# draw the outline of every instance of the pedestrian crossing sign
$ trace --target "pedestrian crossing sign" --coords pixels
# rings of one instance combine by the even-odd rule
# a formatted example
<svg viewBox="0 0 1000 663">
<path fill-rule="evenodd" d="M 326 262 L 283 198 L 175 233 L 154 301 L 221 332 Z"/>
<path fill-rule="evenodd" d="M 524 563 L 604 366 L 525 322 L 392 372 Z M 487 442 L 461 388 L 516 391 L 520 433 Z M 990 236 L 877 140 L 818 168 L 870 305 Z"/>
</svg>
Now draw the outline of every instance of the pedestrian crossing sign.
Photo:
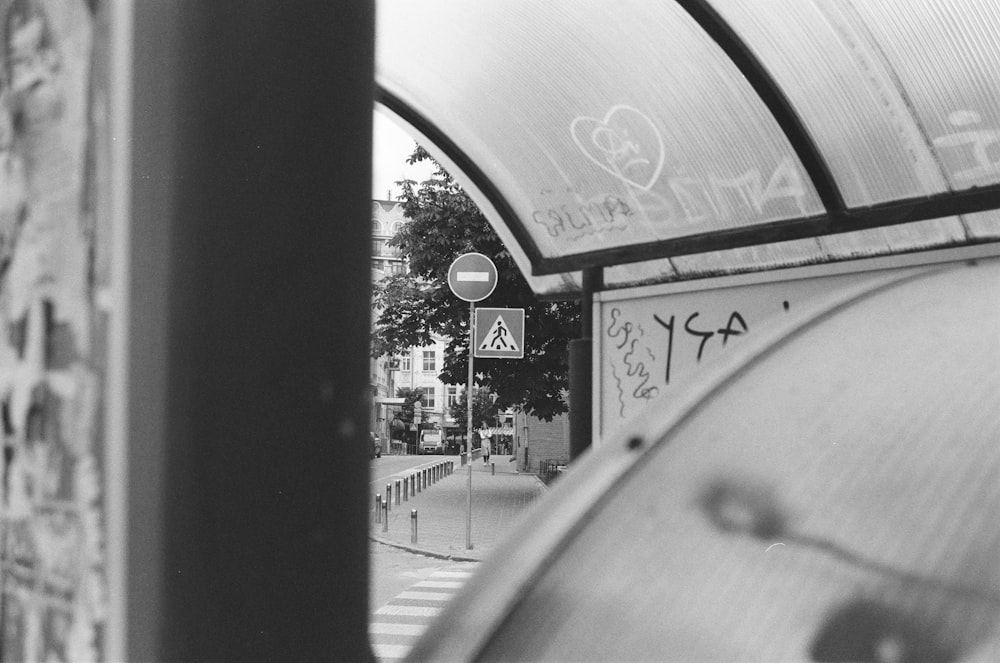
<svg viewBox="0 0 1000 663">
<path fill-rule="evenodd" d="M 474 358 L 508 358 L 519 359 L 524 357 L 524 308 L 487 308 L 475 309 Z"/>
</svg>

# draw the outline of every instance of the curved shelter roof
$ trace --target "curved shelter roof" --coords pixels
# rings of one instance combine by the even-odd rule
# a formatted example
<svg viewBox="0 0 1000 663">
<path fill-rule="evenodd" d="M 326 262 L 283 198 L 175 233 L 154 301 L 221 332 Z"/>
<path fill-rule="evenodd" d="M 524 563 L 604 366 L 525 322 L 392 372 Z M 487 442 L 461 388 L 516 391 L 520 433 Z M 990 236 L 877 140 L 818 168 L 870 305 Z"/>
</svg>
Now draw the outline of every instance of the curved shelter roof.
<svg viewBox="0 0 1000 663">
<path fill-rule="evenodd" d="M 552 1 L 382 0 L 378 5 L 376 55 L 378 97 L 382 106 L 417 133 L 423 145 L 462 183 L 487 215 L 538 293 L 551 294 L 578 288 L 582 268 L 602 267 L 607 288 L 997 241 L 1000 237 L 1000 8 L 993 0 L 800 0 Z"/>
</svg>

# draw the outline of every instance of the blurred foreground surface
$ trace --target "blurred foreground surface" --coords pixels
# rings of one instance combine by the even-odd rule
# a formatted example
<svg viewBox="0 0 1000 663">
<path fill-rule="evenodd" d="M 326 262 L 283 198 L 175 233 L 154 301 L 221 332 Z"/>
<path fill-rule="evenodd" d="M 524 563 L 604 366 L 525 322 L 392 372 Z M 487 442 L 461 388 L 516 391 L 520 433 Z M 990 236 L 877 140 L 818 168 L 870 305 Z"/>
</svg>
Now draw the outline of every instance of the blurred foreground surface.
<svg viewBox="0 0 1000 663">
<path fill-rule="evenodd" d="M 489 560 L 496 571 L 475 576 L 410 654 L 413 660 L 947 661 L 1000 659 L 1000 526 L 1000 306 L 1000 263 L 994 260 L 930 269 L 915 277 L 891 277 L 851 294 L 835 294 L 792 322 L 759 335 L 717 364 L 671 402 L 652 407 L 620 435 L 583 459 Z"/>
</svg>

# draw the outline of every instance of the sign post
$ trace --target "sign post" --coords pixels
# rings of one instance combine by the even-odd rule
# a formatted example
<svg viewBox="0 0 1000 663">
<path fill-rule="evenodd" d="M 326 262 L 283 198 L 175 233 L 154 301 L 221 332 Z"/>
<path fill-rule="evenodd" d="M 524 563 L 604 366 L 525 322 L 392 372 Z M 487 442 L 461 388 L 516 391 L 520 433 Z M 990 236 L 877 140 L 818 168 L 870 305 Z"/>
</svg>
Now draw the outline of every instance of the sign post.
<svg viewBox="0 0 1000 663">
<path fill-rule="evenodd" d="M 449 287 L 455 296 L 470 303 L 469 346 L 467 392 L 467 435 L 466 440 L 467 466 L 467 501 L 466 546 L 470 551 L 473 547 L 471 533 L 472 509 L 472 465 L 473 395 L 474 370 L 473 365 L 475 341 L 476 318 L 475 303 L 488 297 L 495 290 L 498 275 L 494 263 L 485 255 L 473 252 L 464 254 L 455 259 L 449 269 L 448 276 Z"/>
</svg>

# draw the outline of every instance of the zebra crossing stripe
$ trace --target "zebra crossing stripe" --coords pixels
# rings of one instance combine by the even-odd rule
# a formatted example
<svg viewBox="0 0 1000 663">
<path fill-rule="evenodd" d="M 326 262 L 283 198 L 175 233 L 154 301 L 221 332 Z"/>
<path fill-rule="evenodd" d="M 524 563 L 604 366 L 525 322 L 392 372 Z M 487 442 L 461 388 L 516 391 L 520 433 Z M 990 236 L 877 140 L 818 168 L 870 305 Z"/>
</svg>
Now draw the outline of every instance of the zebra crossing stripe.
<svg viewBox="0 0 1000 663">
<path fill-rule="evenodd" d="M 388 605 L 376 610 L 375 615 L 398 616 L 427 617 L 435 617 L 442 612 L 442 608 L 434 607 L 406 606 Z"/>
<path fill-rule="evenodd" d="M 410 591 L 404 591 L 397 596 L 396 599 L 424 600 L 425 601 L 448 601 L 455 595 L 450 593 L 436 592 Z"/>
<path fill-rule="evenodd" d="M 464 571 L 438 571 L 431 574 L 430 578 L 468 578 L 472 576 L 472 572 Z"/>
<path fill-rule="evenodd" d="M 447 589 L 458 589 L 462 587 L 464 583 L 459 581 L 437 581 L 429 580 L 427 581 L 422 581 L 415 584 L 414 587 L 432 588 Z"/>
<path fill-rule="evenodd" d="M 422 624 L 389 623 L 381 622 L 377 622 L 369 624 L 369 633 L 373 635 L 393 635 L 410 636 L 414 637 L 419 636 L 427 629 L 427 625 Z"/>
<path fill-rule="evenodd" d="M 403 659 L 412 647 L 408 645 L 380 644 L 377 643 L 372 645 L 373 652 L 377 658 L 381 660 L 390 659 Z"/>
</svg>

